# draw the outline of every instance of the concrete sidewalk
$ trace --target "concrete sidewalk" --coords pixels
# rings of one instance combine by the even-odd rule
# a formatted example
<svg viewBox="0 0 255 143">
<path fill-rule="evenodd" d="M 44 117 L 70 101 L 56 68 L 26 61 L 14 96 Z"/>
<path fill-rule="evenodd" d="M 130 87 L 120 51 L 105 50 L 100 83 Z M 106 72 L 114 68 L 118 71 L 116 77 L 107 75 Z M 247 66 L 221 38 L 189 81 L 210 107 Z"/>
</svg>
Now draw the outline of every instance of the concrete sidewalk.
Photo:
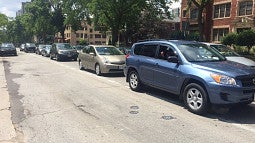
<svg viewBox="0 0 255 143">
<path fill-rule="evenodd" d="M 13 143 L 17 142 L 16 139 L 16 133 L 13 124 L 12 125 L 10 106 L 9 97 L 5 75 L 3 63 L 3 57 L 0 57 L 0 143 Z"/>
</svg>

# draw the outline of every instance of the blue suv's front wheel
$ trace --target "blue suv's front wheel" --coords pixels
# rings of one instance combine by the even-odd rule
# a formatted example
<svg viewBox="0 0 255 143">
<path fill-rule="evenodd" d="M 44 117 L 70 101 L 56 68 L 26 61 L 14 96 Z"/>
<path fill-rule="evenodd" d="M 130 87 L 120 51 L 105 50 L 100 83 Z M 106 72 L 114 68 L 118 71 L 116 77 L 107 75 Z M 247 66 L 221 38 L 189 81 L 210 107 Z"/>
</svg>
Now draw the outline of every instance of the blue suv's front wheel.
<svg viewBox="0 0 255 143">
<path fill-rule="evenodd" d="M 189 109 L 188 110 L 196 114 L 201 114 L 206 113 L 209 107 L 209 102 L 208 98 L 207 93 L 204 89 L 203 87 L 198 84 L 194 83 L 189 83 L 185 88 L 183 94 L 185 106 Z"/>
</svg>

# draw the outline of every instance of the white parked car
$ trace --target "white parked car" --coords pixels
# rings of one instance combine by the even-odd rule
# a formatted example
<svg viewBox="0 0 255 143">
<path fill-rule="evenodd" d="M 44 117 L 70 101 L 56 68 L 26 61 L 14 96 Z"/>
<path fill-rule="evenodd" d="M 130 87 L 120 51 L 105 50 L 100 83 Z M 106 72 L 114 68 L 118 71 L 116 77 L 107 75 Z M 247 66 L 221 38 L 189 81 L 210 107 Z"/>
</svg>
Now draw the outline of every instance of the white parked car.
<svg viewBox="0 0 255 143">
<path fill-rule="evenodd" d="M 225 45 L 221 44 L 209 43 L 203 43 L 206 44 L 211 47 L 217 50 L 223 55 L 227 58 L 227 60 L 239 63 L 253 67 L 255 67 L 255 62 L 252 60 L 241 56 L 233 50 Z"/>
</svg>

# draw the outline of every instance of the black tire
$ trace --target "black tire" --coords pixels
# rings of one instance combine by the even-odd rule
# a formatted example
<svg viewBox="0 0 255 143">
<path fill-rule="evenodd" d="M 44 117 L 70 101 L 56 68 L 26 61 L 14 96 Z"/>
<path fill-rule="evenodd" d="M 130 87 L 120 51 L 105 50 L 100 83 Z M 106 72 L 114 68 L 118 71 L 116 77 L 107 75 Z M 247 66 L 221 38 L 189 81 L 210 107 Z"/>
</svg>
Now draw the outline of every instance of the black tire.
<svg viewBox="0 0 255 143">
<path fill-rule="evenodd" d="M 191 112 L 197 114 L 205 114 L 208 110 L 210 106 L 210 104 L 207 93 L 203 87 L 195 83 L 189 83 L 185 88 L 183 93 L 184 103 L 187 109 Z"/>
<path fill-rule="evenodd" d="M 52 54 L 50 54 L 50 59 L 53 60 Z"/>
<path fill-rule="evenodd" d="M 61 61 L 61 59 L 57 53 L 56 56 L 56 61 Z"/>
<path fill-rule="evenodd" d="M 95 66 L 95 71 L 96 75 L 101 76 L 102 75 L 100 66 L 101 65 L 97 64 Z"/>
<path fill-rule="evenodd" d="M 128 76 L 129 86 L 131 89 L 132 90 L 137 92 L 141 90 L 142 86 L 142 84 L 140 80 L 139 76 L 137 72 L 133 70 L 134 71 L 129 72 Z"/>
<path fill-rule="evenodd" d="M 79 63 L 79 68 L 80 70 L 84 70 L 84 68 L 81 62 L 81 60 L 79 60 L 78 65 Z"/>
</svg>

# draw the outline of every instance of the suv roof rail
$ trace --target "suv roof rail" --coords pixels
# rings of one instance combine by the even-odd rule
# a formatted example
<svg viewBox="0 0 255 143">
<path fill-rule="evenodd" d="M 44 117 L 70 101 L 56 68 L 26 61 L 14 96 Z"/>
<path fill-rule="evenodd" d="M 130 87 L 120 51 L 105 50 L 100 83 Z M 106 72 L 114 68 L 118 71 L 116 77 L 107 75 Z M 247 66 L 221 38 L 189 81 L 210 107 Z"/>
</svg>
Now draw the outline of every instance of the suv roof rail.
<svg viewBox="0 0 255 143">
<path fill-rule="evenodd" d="M 136 42 L 140 42 L 153 41 L 168 41 L 165 39 L 145 39 L 143 40 L 139 40 Z"/>
</svg>

